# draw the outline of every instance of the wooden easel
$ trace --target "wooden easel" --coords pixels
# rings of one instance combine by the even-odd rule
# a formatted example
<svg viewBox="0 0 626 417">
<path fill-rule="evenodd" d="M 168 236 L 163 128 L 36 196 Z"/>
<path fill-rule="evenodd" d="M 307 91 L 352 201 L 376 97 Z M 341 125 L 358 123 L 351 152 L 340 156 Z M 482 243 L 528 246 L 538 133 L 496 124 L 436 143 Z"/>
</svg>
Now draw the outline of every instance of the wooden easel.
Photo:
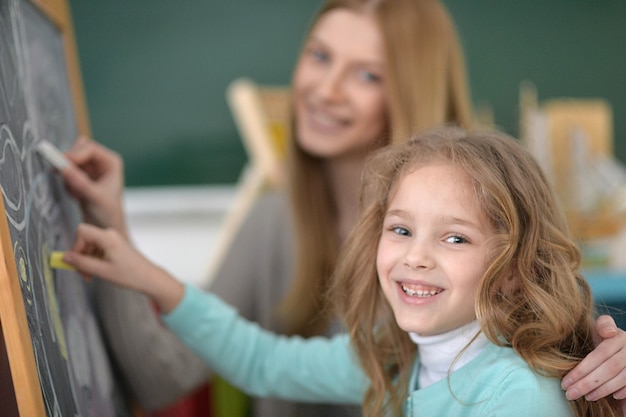
<svg viewBox="0 0 626 417">
<path fill-rule="evenodd" d="M 19 417 L 41 417 L 45 415 L 43 398 L 36 366 L 31 337 L 29 330 L 22 293 L 19 282 L 20 278 L 12 251 L 12 242 L 6 221 L 0 221 L 0 280 L 0 319 L 3 336 L 0 341 L 3 345 L 0 350 L 7 353 Z M 33 0 L 32 2 L 60 32 L 66 54 L 65 59 L 77 123 L 78 133 L 90 137 L 90 129 L 78 62 L 76 45 L 70 11 L 66 0 Z M 5 212 L 4 202 L 0 198 L 0 214 Z M 2 387 L 11 386 L 3 383 Z M 8 375 L 0 375 L 2 379 Z"/>
</svg>

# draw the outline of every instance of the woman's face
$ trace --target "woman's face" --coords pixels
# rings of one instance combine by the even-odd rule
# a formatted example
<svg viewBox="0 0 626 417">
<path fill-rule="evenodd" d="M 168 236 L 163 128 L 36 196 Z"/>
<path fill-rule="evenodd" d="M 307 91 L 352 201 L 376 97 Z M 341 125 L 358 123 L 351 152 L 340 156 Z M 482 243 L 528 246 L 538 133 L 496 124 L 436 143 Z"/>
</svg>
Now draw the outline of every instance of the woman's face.
<svg viewBox="0 0 626 417">
<path fill-rule="evenodd" d="M 370 151 L 383 136 L 387 128 L 387 109 L 385 81 L 385 69 L 382 34 L 372 17 L 345 9 L 335 9 L 322 16 L 313 28 L 297 65 L 293 84 L 296 124 L 296 136 L 300 146 L 308 153 L 323 158 L 336 158 L 356 153 L 360 154 Z"/>
</svg>

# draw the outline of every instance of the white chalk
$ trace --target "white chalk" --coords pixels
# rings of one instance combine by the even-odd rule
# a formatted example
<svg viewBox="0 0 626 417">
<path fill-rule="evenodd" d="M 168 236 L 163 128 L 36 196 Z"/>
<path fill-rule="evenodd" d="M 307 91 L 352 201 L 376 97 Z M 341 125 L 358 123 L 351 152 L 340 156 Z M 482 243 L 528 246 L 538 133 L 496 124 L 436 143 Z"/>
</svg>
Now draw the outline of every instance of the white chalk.
<svg viewBox="0 0 626 417">
<path fill-rule="evenodd" d="M 44 139 L 37 147 L 37 151 L 52 165 L 58 170 L 61 170 L 69 166 L 71 163 L 64 155 L 61 151 L 50 142 Z"/>
</svg>

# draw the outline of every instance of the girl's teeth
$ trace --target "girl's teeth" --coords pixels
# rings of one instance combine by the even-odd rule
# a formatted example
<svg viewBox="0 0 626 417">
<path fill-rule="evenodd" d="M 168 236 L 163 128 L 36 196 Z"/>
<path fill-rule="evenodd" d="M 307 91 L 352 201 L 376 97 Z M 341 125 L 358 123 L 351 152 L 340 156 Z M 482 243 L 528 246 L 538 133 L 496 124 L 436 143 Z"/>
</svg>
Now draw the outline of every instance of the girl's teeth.
<svg viewBox="0 0 626 417">
<path fill-rule="evenodd" d="M 416 288 L 412 289 L 407 287 L 403 284 L 402 287 L 403 291 L 408 295 L 412 297 L 421 297 L 423 298 L 433 296 L 441 292 L 441 289 L 435 288 L 434 287 L 428 288 Z"/>
</svg>

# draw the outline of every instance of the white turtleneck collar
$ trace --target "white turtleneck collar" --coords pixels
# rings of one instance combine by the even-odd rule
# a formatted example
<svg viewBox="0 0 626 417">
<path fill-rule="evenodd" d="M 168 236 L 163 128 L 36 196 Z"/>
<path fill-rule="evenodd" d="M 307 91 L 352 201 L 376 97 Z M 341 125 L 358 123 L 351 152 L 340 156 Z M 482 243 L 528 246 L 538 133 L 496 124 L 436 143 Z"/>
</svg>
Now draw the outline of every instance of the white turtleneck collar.
<svg viewBox="0 0 626 417">
<path fill-rule="evenodd" d="M 420 360 L 420 366 L 418 383 L 420 388 L 424 388 L 446 377 L 449 372 L 453 372 L 469 362 L 480 354 L 489 342 L 482 332 L 465 350 L 459 358 L 456 357 L 460 352 L 480 330 L 480 324 L 476 320 L 466 325 L 448 332 L 432 336 L 423 336 L 410 332 L 409 335 L 412 341 L 417 344 Z"/>
</svg>

